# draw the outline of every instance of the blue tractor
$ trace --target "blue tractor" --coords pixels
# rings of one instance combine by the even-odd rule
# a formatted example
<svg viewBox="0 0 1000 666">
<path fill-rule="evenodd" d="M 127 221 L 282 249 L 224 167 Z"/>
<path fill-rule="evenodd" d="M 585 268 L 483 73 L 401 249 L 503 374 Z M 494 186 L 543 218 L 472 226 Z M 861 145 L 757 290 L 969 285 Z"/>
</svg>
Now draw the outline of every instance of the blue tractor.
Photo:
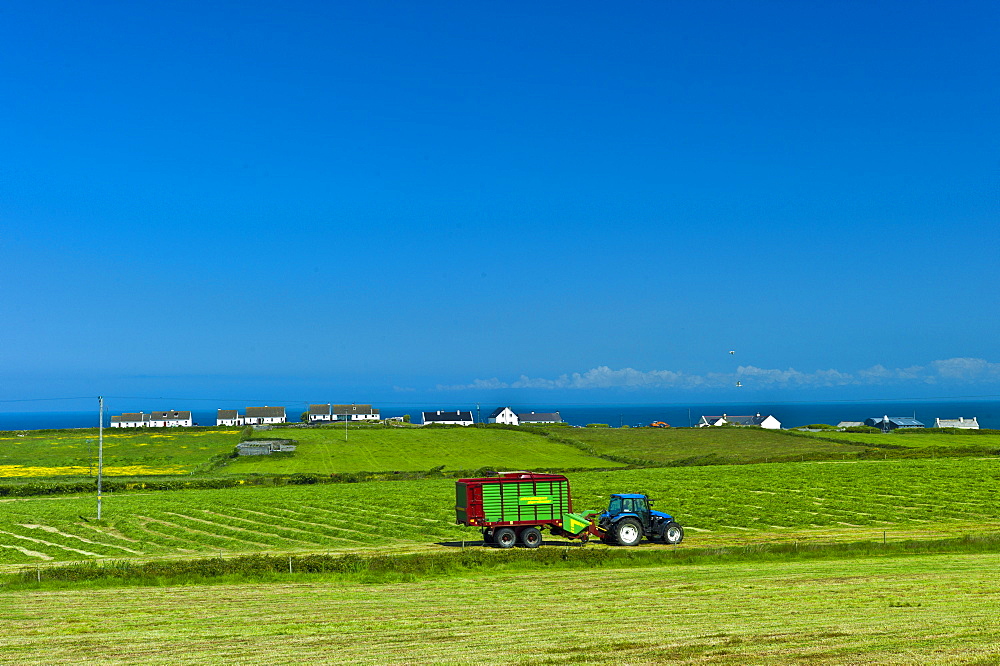
<svg viewBox="0 0 1000 666">
<path fill-rule="evenodd" d="M 684 532 L 682 527 L 676 523 L 671 515 L 651 509 L 652 501 L 644 494 L 614 494 L 610 496 L 609 508 L 598 516 L 598 528 L 604 534 L 601 538 L 606 543 L 628 546 L 637 545 L 643 537 L 656 542 L 670 544 L 678 544 L 683 540 Z"/>
</svg>

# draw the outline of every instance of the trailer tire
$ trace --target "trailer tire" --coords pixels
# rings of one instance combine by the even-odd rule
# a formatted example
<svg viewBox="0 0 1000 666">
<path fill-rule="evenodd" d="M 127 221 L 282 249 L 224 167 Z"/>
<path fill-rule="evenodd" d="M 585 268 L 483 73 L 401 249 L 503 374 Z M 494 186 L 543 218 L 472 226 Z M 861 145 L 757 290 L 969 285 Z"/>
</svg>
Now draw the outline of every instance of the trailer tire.
<svg viewBox="0 0 1000 666">
<path fill-rule="evenodd" d="M 542 535 L 539 529 L 534 527 L 528 527 L 521 531 L 519 536 L 521 544 L 526 548 L 538 548 L 542 543 Z"/>
<path fill-rule="evenodd" d="M 614 539 L 620 546 L 635 546 L 642 540 L 643 532 L 640 522 L 633 518 L 624 518 L 614 525 L 613 530 Z"/>
<path fill-rule="evenodd" d="M 669 522 L 664 528 L 662 535 L 662 541 L 667 544 L 675 545 L 682 542 L 684 535 L 683 528 L 675 522 Z"/>
<path fill-rule="evenodd" d="M 493 540 L 496 547 L 505 549 L 512 548 L 515 544 L 517 540 L 517 536 L 514 530 L 508 527 L 501 527 L 503 528 L 496 529 L 493 534 Z"/>
</svg>

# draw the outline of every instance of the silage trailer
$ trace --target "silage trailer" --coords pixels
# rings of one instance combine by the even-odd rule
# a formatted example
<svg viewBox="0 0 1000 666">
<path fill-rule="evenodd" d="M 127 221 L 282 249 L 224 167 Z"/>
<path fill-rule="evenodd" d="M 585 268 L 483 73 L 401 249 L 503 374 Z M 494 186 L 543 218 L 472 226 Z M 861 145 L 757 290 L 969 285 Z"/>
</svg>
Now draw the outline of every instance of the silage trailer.
<svg viewBox="0 0 1000 666">
<path fill-rule="evenodd" d="M 574 513 L 569 481 L 564 475 L 519 471 L 502 473 L 495 477 L 460 479 L 456 481 L 456 520 L 458 524 L 481 528 L 485 544 L 507 549 L 517 544 L 534 549 L 542 544 L 542 530 L 547 528 L 552 535 L 587 541 L 594 536 L 607 543 L 630 546 L 638 544 L 644 536 L 651 540 L 669 544 L 679 544 L 683 538 L 683 529 L 670 515 L 651 509 L 652 502 L 643 494 L 616 494 L 611 496 L 608 509 L 603 512 L 589 511 Z"/>
</svg>

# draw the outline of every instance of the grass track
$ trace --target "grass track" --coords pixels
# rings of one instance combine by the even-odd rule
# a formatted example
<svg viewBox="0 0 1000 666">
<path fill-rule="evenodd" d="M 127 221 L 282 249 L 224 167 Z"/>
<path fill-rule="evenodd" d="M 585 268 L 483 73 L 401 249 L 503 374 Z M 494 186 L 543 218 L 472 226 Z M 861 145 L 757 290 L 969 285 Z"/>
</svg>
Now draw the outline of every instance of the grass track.
<svg viewBox="0 0 1000 666">
<path fill-rule="evenodd" d="M 887 558 L 730 564 L 455 576 L 409 583 L 375 584 L 346 583 L 317 577 L 297 583 L 98 590 L 0 592 L 0 621 L 19 630 L 0 636 L 0 660 L 21 664 L 206 664 L 296 664 L 301 662 L 371 664 L 496 662 L 523 664 L 727 664 L 772 663 L 988 664 L 1000 662 L 1000 584 L 994 575 L 1000 556 L 952 554 Z"/>
</svg>

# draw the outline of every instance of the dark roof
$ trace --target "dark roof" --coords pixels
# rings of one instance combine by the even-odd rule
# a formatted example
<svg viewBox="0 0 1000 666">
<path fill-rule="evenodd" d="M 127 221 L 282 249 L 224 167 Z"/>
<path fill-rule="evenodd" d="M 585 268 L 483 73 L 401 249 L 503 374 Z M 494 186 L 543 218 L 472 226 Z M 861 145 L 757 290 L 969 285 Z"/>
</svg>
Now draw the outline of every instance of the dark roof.
<svg viewBox="0 0 1000 666">
<path fill-rule="evenodd" d="M 230 410 L 219 409 L 217 412 L 217 419 L 234 419 L 238 418 L 238 410 Z"/>
<path fill-rule="evenodd" d="M 150 414 L 150 420 L 186 420 L 191 419 L 191 411 L 183 411 L 169 410 L 167 411 L 155 411 Z"/>
<path fill-rule="evenodd" d="M 715 423 L 720 419 L 724 419 L 728 423 L 739 425 L 760 425 L 772 415 L 763 416 L 759 414 L 751 416 L 728 415 L 706 416 L 702 416 L 702 419 L 709 423 Z"/>
<path fill-rule="evenodd" d="M 551 413 L 540 413 L 530 412 L 532 413 L 518 414 L 517 416 L 519 421 L 524 422 L 538 422 L 543 421 L 548 422 L 550 421 L 561 422 L 562 420 L 559 412 Z"/>
<path fill-rule="evenodd" d="M 329 415 L 331 412 L 331 404 L 310 404 L 309 407 L 309 415 Z"/>
<path fill-rule="evenodd" d="M 422 412 L 423 422 L 443 421 L 473 421 L 472 412 L 468 411 L 464 412 L 460 411 L 432 411 L 428 412 Z"/>
<path fill-rule="evenodd" d="M 508 409 L 508 407 L 500 407 L 496 409 L 489 415 L 489 418 L 494 418 L 498 416 L 506 409 Z"/>
<path fill-rule="evenodd" d="M 150 414 L 146 414 L 139 412 L 141 413 L 124 413 L 119 416 L 114 414 L 111 418 L 111 422 L 137 422 L 148 421 L 150 417 Z"/>
<path fill-rule="evenodd" d="M 374 410 L 370 404 L 362 404 L 360 405 L 353 404 L 349 405 L 333 405 L 333 413 L 337 415 L 358 414 L 375 414 L 379 412 L 379 410 L 375 409 Z"/>
<path fill-rule="evenodd" d="M 285 407 L 275 407 L 265 406 L 263 407 L 248 407 L 246 410 L 246 416 L 251 417 L 285 417 Z"/>
</svg>

